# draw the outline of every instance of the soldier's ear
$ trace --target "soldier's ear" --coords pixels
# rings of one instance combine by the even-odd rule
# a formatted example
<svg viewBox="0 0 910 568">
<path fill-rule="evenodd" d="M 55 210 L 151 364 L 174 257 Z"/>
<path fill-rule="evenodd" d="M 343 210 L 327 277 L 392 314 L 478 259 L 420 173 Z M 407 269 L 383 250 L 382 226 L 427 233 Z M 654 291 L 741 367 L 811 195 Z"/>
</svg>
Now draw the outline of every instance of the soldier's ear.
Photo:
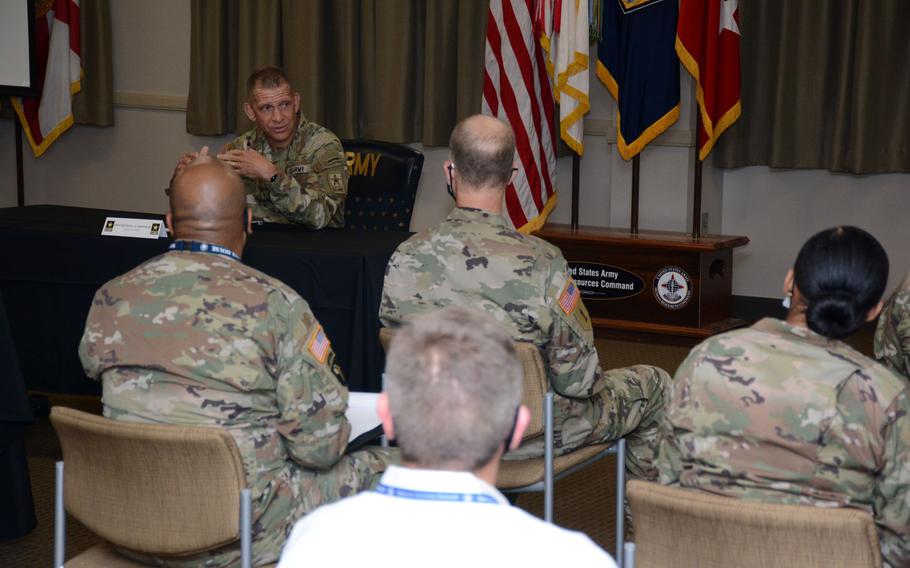
<svg viewBox="0 0 910 568">
<path fill-rule="evenodd" d="M 884 304 L 884 300 L 880 300 L 876 305 L 868 311 L 865 322 L 870 322 L 876 319 L 880 314 L 883 308 Z"/>
<path fill-rule="evenodd" d="M 256 118 L 253 107 L 251 106 L 249 102 L 244 102 L 243 106 L 244 112 L 248 119 L 252 122 L 256 122 Z"/>
<path fill-rule="evenodd" d="M 790 268 L 787 273 L 784 280 L 783 291 L 785 295 L 792 294 L 794 286 L 795 276 L 793 268 Z"/>
<path fill-rule="evenodd" d="M 393 420 L 389 406 L 388 396 L 386 392 L 381 392 L 377 400 L 377 414 L 380 419 L 383 429 L 385 435 L 388 440 L 394 440 L 394 427 Z"/>
<path fill-rule="evenodd" d="M 243 222 L 243 230 L 247 235 L 252 234 L 252 210 L 247 206 L 244 210 L 242 218 Z"/>
<path fill-rule="evenodd" d="M 531 419 L 530 410 L 525 405 L 521 405 L 517 411 L 514 425 L 511 434 L 511 439 L 506 450 L 515 450 L 521 445 L 522 439 Z"/>
</svg>

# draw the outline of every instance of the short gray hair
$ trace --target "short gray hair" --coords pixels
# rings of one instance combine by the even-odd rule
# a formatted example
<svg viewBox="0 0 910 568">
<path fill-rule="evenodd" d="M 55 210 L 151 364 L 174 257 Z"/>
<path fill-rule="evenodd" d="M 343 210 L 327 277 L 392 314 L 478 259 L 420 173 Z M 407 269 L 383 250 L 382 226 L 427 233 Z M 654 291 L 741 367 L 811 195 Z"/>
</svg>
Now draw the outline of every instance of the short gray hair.
<svg viewBox="0 0 910 568">
<path fill-rule="evenodd" d="M 522 393 L 522 368 L 510 336 L 491 316 L 472 309 L 452 306 L 414 318 L 395 335 L 389 350 L 386 368 L 386 388 L 397 441 L 404 460 L 431 469 L 450 469 L 473 471 L 488 463 L 512 430 Z"/>
<path fill-rule="evenodd" d="M 511 178 L 513 162 L 515 155 L 515 138 L 511 127 L 499 119 L 481 115 L 474 115 L 458 123 L 451 134 L 449 144 L 451 158 L 462 180 L 467 184 L 476 188 L 492 187 L 498 189 L 504 188 Z"/>
</svg>

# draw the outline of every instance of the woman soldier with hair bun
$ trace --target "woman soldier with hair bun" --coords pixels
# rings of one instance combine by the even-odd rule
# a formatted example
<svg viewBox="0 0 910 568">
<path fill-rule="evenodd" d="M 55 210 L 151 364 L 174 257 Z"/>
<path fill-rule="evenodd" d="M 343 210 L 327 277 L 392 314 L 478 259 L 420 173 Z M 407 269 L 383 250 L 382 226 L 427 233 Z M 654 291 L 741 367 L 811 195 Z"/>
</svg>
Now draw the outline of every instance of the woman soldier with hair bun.
<svg viewBox="0 0 910 568">
<path fill-rule="evenodd" d="M 879 242 L 867 232 L 850 226 L 829 229 L 816 234 L 804 244 L 784 282 L 786 320 L 765 318 L 751 327 L 712 337 L 693 349 L 676 374 L 662 434 L 658 463 L 662 482 L 738 498 L 777 503 L 849 507 L 869 511 L 877 525 L 885 566 L 910 566 L 910 395 L 907 381 L 840 341 L 879 315 L 888 275 L 888 257 Z"/>
</svg>

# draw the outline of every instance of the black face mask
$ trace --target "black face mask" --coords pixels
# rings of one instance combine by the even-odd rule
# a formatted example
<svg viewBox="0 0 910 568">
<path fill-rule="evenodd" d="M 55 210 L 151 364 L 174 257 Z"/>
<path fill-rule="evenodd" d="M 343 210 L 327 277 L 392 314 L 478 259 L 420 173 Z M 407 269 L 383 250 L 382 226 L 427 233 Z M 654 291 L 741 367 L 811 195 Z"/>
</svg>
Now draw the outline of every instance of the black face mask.
<svg viewBox="0 0 910 568">
<path fill-rule="evenodd" d="M 452 199 L 455 200 L 455 195 L 453 189 L 453 167 L 451 164 L 447 166 L 448 174 L 448 180 L 446 186 L 447 192 Z"/>
</svg>

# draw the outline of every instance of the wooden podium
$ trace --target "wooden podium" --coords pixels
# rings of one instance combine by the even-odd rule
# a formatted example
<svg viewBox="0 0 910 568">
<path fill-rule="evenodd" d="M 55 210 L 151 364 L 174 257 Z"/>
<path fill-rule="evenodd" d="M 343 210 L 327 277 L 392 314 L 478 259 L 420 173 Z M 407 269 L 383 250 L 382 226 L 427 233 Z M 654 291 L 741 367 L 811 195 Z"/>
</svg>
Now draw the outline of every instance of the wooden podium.
<svg viewBox="0 0 910 568">
<path fill-rule="evenodd" d="M 716 235 L 694 238 L 691 234 L 666 231 L 638 231 L 580 226 L 577 230 L 563 224 L 548 224 L 534 234 L 561 248 L 590 315 L 597 335 L 622 339 L 643 340 L 692 345 L 711 335 L 745 325 L 745 321 L 731 318 L 730 309 L 732 285 L 732 253 L 734 248 L 747 245 L 748 237 Z"/>
</svg>

